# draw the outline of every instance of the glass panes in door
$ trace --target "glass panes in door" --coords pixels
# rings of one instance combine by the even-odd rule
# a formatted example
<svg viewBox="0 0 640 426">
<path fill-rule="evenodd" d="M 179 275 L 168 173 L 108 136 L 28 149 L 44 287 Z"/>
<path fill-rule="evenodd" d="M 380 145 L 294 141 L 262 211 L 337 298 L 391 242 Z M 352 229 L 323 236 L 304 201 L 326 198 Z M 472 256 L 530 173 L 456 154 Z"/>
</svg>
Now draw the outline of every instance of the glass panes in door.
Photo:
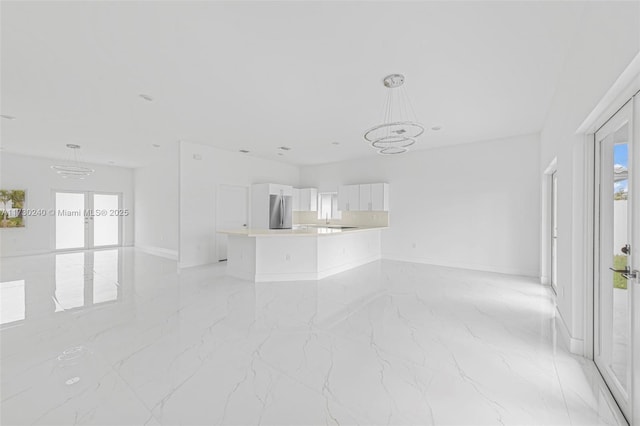
<svg viewBox="0 0 640 426">
<path fill-rule="evenodd" d="M 98 247 L 116 246 L 120 244 L 121 225 L 125 212 L 121 208 L 121 194 L 116 194 L 89 192 L 68 192 L 60 191 L 55 193 L 55 250 L 88 249 Z"/>
<path fill-rule="evenodd" d="M 76 249 L 85 248 L 86 217 L 85 216 L 85 194 L 80 192 L 57 192 L 55 195 L 55 245 L 56 250 L 65 249 Z"/>
<path fill-rule="evenodd" d="M 119 209 L 119 195 L 115 194 L 105 194 L 93 193 L 93 243 L 94 247 L 118 245 L 119 241 L 119 228 L 121 213 Z"/>
</svg>

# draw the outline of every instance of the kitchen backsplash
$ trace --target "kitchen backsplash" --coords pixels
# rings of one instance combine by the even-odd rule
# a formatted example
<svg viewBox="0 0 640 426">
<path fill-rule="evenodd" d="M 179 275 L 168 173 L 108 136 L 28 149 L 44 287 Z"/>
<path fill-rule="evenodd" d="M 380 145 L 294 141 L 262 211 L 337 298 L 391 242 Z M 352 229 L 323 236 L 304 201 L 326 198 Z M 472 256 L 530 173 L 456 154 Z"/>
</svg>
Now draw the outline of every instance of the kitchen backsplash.
<svg viewBox="0 0 640 426">
<path fill-rule="evenodd" d="M 342 219 L 330 219 L 330 224 L 335 225 L 362 226 L 370 227 L 381 226 L 389 226 L 389 212 L 379 211 L 342 211 Z M 318 213 L 314 211 L 308 212 L 303 212 L 293 211 L 293 224 L 324 224 L 326 223 L 325 219 L 318 219 L 317 215 Z"/>
</svg>

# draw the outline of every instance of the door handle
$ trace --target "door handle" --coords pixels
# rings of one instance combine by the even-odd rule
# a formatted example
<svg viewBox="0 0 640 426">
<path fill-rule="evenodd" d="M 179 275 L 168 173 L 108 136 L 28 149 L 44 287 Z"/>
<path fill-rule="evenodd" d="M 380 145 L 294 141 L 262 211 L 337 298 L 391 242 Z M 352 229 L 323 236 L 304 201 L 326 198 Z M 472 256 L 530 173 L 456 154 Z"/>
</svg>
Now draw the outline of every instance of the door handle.
<svg viewBox="0 0 640 426">
<path fill-rule="evenodd" d="M 619 273 L 620 273 L 622 277 L 628 280 L 632 280 L 637 278 L 639 274 L 638 270 L 631 271 L 629 267 L 628 266 L 624 269 L 619 270 L 610 267 L 609 269 L 614 272 Z"/>
<path fill-rule="evenodd" d="M 631 272 L 630 271 L 629 266 L 624 269 L 615 269 L 610 267 L 609 269 L 614 272 L 623 274 Z"/>
</svg>

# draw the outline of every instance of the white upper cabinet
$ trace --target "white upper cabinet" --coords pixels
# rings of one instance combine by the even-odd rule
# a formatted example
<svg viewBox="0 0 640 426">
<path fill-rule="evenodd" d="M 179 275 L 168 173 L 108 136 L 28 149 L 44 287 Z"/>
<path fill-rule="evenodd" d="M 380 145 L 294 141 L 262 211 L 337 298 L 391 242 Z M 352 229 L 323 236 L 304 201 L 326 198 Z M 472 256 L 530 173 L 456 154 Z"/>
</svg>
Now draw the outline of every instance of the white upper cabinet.
<svg viewBox="0 0 640 426">
<path fill-rule="evenodd" d="M 309 188 L 310 196 L 310 206 L 309 210 L 312 211 L 317 211 L 318 209 L 318 190 L 315 188 Z"/>
<path fill-rule="evenodd" d="M 339 187 L 338 192 L 338 210 L 343 211 L 360 211 L 360 185 L 355 185 L 343 185 Z"/>
<path fill-rule="evenodd" d="M 309 211 L 310 203 L 310 192 L 306 189 L 300 189 L 300 210 L 303 211 Z"/>
<path fill-rule="evenodd" d="M 299 188 L 301 189 L 294 188 L 294 196 L 293 207 L 294 211 L 317 211 L 317 188 Z"/>
<path fill-rule="evenodd" d="M 370 210 L 375 211 L 389 211 L 389 185 L 386 183 L 376 183 L 371 185 L 371 206 Z"/>
<path fill-rule="evenodd" d="M 340 186 L 338 190 L 338 209 L 341 211 L 389 211 L 389 185 L 386 183 L 375 183 L 373 184 L 347 185 Z"/>
<path fill-rule="evenodd" d="M 300 189 L 297 188 L 293 188 L 293 211 L 300 211 Z"/>
<path fill-rule="evenodd" d="M 371 196 L 371 184 L 360 184 L 359 187 L 360 196 L 359 199 L 359 211 L 372 211 Z"/>
<path fill-rule="evenodd" d="M 293 196 L 293 187 L 288 185 L 274 184 L 267 184 L 268 186 L 269 194 L 272 195 L 278 195 Z"/>
</svg>

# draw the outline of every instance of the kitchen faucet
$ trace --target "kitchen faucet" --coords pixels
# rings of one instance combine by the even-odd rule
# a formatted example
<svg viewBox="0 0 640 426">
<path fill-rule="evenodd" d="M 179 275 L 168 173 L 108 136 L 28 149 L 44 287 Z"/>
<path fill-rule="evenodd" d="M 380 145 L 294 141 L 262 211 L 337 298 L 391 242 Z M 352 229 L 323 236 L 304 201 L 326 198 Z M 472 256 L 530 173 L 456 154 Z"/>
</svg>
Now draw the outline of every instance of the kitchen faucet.
<svg viewBox="0 0 640 426">
<path fill-rule="evenodd" d="M 325 224 L 328 225 L 330 224 L 329 218 L 329 214 L 327 212 L 326 214 L 326 219 Z"/>
</svg>

